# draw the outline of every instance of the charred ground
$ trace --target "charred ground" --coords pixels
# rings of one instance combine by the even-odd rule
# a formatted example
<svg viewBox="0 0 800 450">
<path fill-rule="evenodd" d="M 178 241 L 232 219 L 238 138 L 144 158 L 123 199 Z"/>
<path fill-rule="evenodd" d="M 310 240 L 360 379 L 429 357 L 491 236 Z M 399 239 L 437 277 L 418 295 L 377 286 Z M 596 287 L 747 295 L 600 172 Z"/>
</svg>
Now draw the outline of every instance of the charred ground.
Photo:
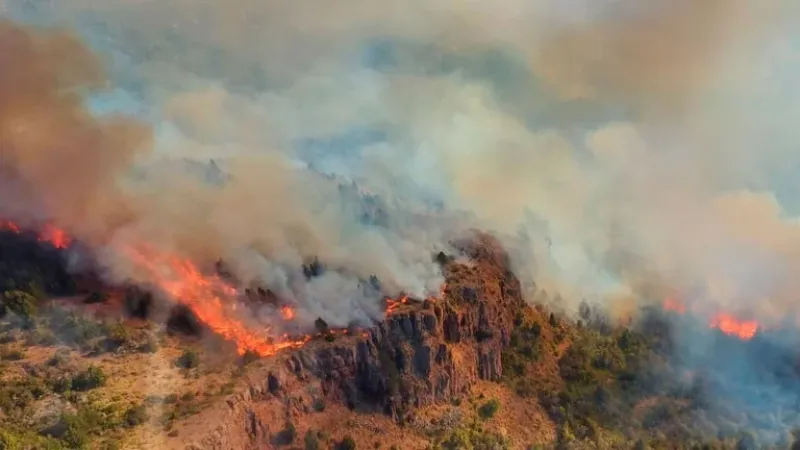
<svg viewBox="0 0 800 450">
<path fill-rule="evenodd" d="M 0 449 L 133 448 L 155 449 L 340 448 L 456 449 L 549 448 L 795 448 L 791 431 L 800 409 L 794 393 L 798 378 L 795 354 L 779 343 L 792 341 L 789 337 L 762 336 L 745 343 L 658 310 L 644 311 L 634 327 L 614 326 L 598 311 L 582 306 L 580 320 L 571 321 L 551 313 L 546 305 L 526 303 L 502 247 L 486 234 L 458 244 L 461 258 L 438 254 L 447 283 L 439 299 L 397 304 L 386 319 L 370 328 L 336 332 L 318 322 L 321 337 L 298 349 L 262 359 L 252 353 L 238 357 L 233 346 L 213 335 L 184 307 L 160 309 L 149 294 L 133 288 L 109 289 L 92 279 L 69 276 L 60 253 L 38 243 L 35 237 L 7 233 L 0 235 L 0 275 L 4 283 L 0 379 Z M 757 373 L 786 388 L 778 392 L 763 392 L 736 378 L 732 361 L 757 361 L 763 362 Z M 703 333 L 710 347 L 701 365 L 682 351 L 692 333 Z M 251 291 L 252 301 L 278 302 L 267 289 Z M 759 397 L 761 408 L 745 407 Z M 323 268 L 311 264 L 307 276 Z"/>
</svg>

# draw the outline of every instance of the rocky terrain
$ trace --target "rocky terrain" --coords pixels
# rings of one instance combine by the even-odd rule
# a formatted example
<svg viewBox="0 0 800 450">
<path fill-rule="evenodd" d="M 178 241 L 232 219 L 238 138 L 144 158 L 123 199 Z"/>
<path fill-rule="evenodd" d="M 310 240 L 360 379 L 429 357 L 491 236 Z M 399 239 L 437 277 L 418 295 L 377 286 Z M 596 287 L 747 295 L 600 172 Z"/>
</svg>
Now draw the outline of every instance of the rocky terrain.
<svg viewBox="0 0 800 450">
<path fill-rule="evenodd" d="M 0 251 L 17 263 L 2 266 L 6 278 L 0 320 L 0 450 L 110 450 L 387 449 L 392 450 L 615 449 L 798 448 L 792 390 L 767 392 L 761 383 L 742 384 L 730 354 L 744 361 L 758 360 L 758 379 L 777 380 L 790 388 L 800 377 L 789 352 L 768 339 L 742 340 L 675 312 L 644 307 L 633 324 L 616 325 L 601 312 L 583 304 L 579 318 L 558 317 L 545 304 L 523 299 L 519 281 L 511 271 L 506 253 L 494 238 L 481 234 L 457 244 L 458 254 L 436 256 L 447 281 L 439 296 L 421 301 L 410 299 L 387 301 L 387 317 L 368 328 L 328 329 L 324 322 L 317 323 L 320 333 L 300 348 L 284 350 L 272 356 L 238 355 L 235 344 L 206 329 L 184 309 L 146 312 L 146 294 L 110 290 L 78 295 L 75 287 L 88 281 L 70 278 L 55 262 L 59 256 L 35 243 L 0 239 Z M 698 335 L 714 348 L 699 370 L 688 370 L 674 327 Z M 770 399 L 759 409 L 751 408 L 753 398 Z M 54 299 L 43 291 L 67 294 Z"/>
<path fill-rule="evenodd" d="M 314 414 L 321 404 L 341 404 L 353 411 L 364 414 L 382 414 L 399 423 L 411 423 L 416 410 L 438 404 L 445 404 L 467 396 L 479 381 L 499 381 L 503 373 L 501 354 L 509 342 L 511 330 L 524 305 L 518 281 L 510 269 L 506 254 L 492 238 L 482 236 L 462 246 L 468 262 L 444 261 L 447 287 L 439 300 L 406 305 L 360 336 L 342 338 L 332 343 L 319 343 L 266 361 L 250 371 L 242 390 L 219 405 L 189 419 L 184 426 L 201 434 L 190 433 L 192 447 L 206 449 L 260 449 L 273 443 L 288 419 L 302 422 L 304 416 Z M 284 417 L 274 412 L 283 411 Z"/>
</svg>

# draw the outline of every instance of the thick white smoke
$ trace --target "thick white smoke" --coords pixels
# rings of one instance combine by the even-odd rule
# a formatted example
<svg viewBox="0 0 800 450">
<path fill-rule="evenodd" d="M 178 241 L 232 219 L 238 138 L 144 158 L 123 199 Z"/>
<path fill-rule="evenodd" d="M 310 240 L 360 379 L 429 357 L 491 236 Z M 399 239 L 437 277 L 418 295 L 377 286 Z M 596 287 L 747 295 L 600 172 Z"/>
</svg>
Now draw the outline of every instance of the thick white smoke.
<svg viewBox="0 0 800 450">
<path fill-rule="evenodd" d="M 787 1 L 571 1 L 429 2 L 178 0 L 168 2 L 76 1 L 55 3 L 11 0 L 8 14 L 26 22 L 72 26 L 108 65 L 112 95 L 92 97 L 94 110 L 135 112 L 153 125 L 153 149 L 90 171 L 108 174 L 100 181 L 109 189 L 89 199 L 96 210 L 50 212 L 75 234 L 124 242 L 147 240 L 199 260 L 229 259 L 239 275 L 280 285 L 286 270 L 315 255 L 354 283 L 331 279 L 325 287 L 351 295 L 356 280 L 374 273 L 392 289 L 423 293 L 441 281 L 429 253 L 445 244 L 450 233 L 473 225 L 523 237 L 527 248 L 514 248 L 519 273 L 577 303 L 583 296 L 657 298 L 676 290 L 707 307 L 744 308 L 765 319 L 790 307 L 798 286 L 791 275 L 798 262 L 798 227 L 788 216 L 798 206 L 784 202 L 794 190 L 789 169 L 800 161 L 792 143 L 798 93 L 789 82 L 797 71 L 792 28 L 799 18 L 796 5 Z M 342 192 L 341 183 L 308 170 L 309 165 L 374 195 L 388 214 L 381 228 L 359 221 L 362 203 Z M 206 162 L 213 158 L 229 178 L 222 186 L 206 184 L 164 162 L 186 158 Z M 134 163 L 147 174 L 135 182 L 127 178 Z M 32 180 L 43 184 L 49 177 L 36 171 Z"/>
</svg>

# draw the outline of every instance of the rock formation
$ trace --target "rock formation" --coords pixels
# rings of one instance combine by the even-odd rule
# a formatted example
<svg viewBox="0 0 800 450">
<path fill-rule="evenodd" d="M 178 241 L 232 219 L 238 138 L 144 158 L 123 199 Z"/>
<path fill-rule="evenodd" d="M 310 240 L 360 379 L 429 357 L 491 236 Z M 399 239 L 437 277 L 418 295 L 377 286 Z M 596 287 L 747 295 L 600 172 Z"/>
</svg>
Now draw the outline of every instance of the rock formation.
<svg viewBox="0 0 800 450">
<path fill-rule="evenodd" d="M 200 449 L 257 449 L 270 444 L 282 430 L 269 424 L 280 423 L 279 410 L 290 416 L 308 414 L 330 402 L 341 402 L 352 409 L 386 414 L 401 422 L 416 408 L 438 402 L 447 402 L 464 395 L 477 380 L 498 381 L 502 375 L 501 352 L 508 343 L 514 320 L 524 304 L 518 280 L 511 271 L 506 253 L 494 239 L 484 234 L 457 245 L 470 261 L 460 262 L 450 259 L 443 266 L 446 282 L 443 293 L 438 299 L 404 305 L 383 321 L 359 336 L 342 337 L 333 342 L 315 342 L 297 351 L 274 358 L 248 373 L 246 389 L 230 396 L 224 404 L 189 419 L 197 424 L 214 423 L 187 448 Z"/>
</svg>

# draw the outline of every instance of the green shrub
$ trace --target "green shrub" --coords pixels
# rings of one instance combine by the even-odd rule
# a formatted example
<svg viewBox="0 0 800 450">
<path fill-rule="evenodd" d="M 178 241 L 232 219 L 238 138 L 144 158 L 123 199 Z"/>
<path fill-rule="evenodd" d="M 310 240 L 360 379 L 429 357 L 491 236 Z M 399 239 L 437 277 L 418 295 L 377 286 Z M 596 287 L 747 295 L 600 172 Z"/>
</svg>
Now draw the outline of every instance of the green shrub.
<svg viewBox="0 0 800 450">
<path fill-rule="evenodd" d="M 312 407 L 316 412 L 320 412 L 324 411 L 326 406 L 323 398 L 317 397 L 312 402 Z"/>
<path fill-rule="evenodd" d="M 18 290 L 10 290 L 4 292 L 0 299 L 7 308 L 9 310 L 23 320 L 26 325 L 31 325 L 37 309 L 37 299 L 32 295 L 26 292 Z"/>
<path fill-rule="evenodd" d="M 195 352 L 191 350 L 187 350 L 177 359 L 176 364 L 177 366 L 186 369 L 190 369 L 195 368 L 199 366 L 200 360 L 199 355 Z"/>
<path fill-rule="evenodd" d="M 356 450 L 356 445 L 355 441 L 350 435 L 346 435 L 336 446 L 336 450 Z"/>
<path fill-rule="evenodd" d="M 488 401 L 479 407 L 478 412 L 481 418 L 485 420 L 491 419 L 496 414 L 499 409 L 500 405 L 499 400 L 493 399 Z"/>
<path fill-rule="evenodd" d="M 320 450 L 320 443 L 318 438 L 316 434 L 309 430 L 306 433 L 304 437 L 304 450 Z"/>
<path fill-rule="evenodd" d="M 99 387 L 104 385 L 107 377 L 100 367 L 91 366 L 71 379 L 71 389 L 75 391 L 85 391 Z"/>
<path fill-rule="evenodd" d="M 63 413 L 58 424 L 52 427 L 44 433 L 57 438 L 69 449 L 81 449 L 88 448 L 90 444 L 94 441 L 93 436 L 98 436 L 105 430 L 113 428 L 119 424 L 114 421 L 109 419 L 109 416 L 103 412 L 89 405 L 81 407 L 76 413 Z"/>
<path fill-rule="evenodd" d="M 71 448 L 78 449 L 86 448 L 89 443 L 89 427 L 85 420 L 77 414 L 66 414 L 62 416 L 62 423 L 64 428 L 64 432 L 59 438 Z"/>
<path fill-rule="evenodd" d="M 129 329 L 119 322 L 109 327 L 108 331 L 108 335 L 105 340 L 105 346 L 106 350 L 111 351 L 117 350 L 119 348 L 133 342 L 133 338 Z"/>
<path fill-rule="evenodd" d="M 73 343 L 82 346 L 88 344 L 91 340 L 98 338 L 104 335 L 108 332 L 108 328 L 102 323 L 84 318 L 74 313 L 62 311 L 62 314 L 55 314 L 56 319 L 54 319 L 53 324 L 62 336 L 70 336 Z"/>
<path fill-rule="evenodd" d="M 148 335 L 144 342 L 143 342 L 139 348 L 139 351 L 146 353 L 156 353 L 159 348 L 159 343 L 158 339 L 154 336 Z"/>
<path fill-rule="evenodd" d="M 275 437 L 275 444 L 280 446 L 285 445 L 290 445 L 295 441 L 297 432 L 295 426 L 291 422 L 287 422 L 283 430 L 277 433 Z"/>
<path fill-rule="evenodd" d="M 110 296 L 108 294 L 99 292 L 93 292 L 84 299 L 83 303 L 89 304 L 102 303 L 107 302 Z"/>
<path fill-rule="evenodd" d="M 242 356 L 242 360 L 241 361 L 242 365 L 246 366 L 260 359 L 260 355 L 254 351 L 248 349 Z"/>
<path fill-rule="evenodd" d="M 322 333 L 327 333 L 329 330 L 329 326 L 326 321 L 325 321 L 321 318 L 317 318 L 314 323 L 315 329 L 316 327 L 317 332 Z"/>
<path fill-rule="evenodd" d="M 25 353 L 23 349 L 13 349 L 7 348 L 0 351 L 0 360 L 11 361 L 19 361 L 25 359 Z"/>
<path fill-rule="evenodd" d="M 57 344 L 58 340 L 55 334 L 51 330 L 40 325 L 33 327 L 30 332 L 26 340 L 29 345 L 33 345 L 52 346 Z"/>
<path fill-rule="evenodd" d="M 149 418 L 149 414 L 147 409 L 145 405 L 140 405 L 129 408 L 125 412 L 123 418 L 125 425 L 129 427 L 134 427 L 141 424 L 145 423 Z"/>
</svg>

